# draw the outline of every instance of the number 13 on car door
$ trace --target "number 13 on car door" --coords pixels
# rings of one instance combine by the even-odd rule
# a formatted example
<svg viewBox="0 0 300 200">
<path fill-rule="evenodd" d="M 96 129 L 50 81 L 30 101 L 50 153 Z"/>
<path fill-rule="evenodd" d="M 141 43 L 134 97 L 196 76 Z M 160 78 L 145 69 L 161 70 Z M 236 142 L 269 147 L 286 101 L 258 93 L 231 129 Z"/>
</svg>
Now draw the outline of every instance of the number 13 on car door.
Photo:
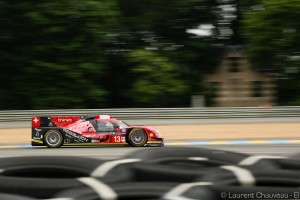
<svg viewBox="0 0 300 200">
<path fill-rule="evenodd" d="M 112 136 L 111 140 L 112 138 L 112 143 L 125 143 L 125 137 L 123 136 Z"/>
</svg>

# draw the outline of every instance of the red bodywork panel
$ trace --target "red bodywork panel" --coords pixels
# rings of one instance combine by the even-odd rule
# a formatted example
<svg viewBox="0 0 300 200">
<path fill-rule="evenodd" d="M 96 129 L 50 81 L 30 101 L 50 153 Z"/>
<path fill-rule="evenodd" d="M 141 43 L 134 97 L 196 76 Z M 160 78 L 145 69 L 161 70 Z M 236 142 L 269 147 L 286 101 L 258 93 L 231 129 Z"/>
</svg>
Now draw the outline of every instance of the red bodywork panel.
<svg viewBox="0 0 300 200">
<path fill-rule="evenodd" d="M 81 119 L 80 118 L 79 116 L 53 116 L 52 115 L 51 120 L 57 127 L 64 127 L 68 125 L 76 123 L 76 122 Z"/>
<path fill-rule="evenodd" d="M 40 127 L 40 117 L 33 117 L 32 120 L 32 128 L 36 128 Z"/>
</svg>

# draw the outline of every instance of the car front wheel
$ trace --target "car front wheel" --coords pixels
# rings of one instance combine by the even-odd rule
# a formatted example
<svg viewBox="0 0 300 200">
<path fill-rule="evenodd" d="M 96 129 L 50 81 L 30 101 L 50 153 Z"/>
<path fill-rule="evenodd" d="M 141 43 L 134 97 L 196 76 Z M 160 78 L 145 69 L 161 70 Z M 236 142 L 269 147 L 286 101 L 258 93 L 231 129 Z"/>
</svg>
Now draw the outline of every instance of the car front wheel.
<svg viewBox="0 0 300 200">
<path fill-rule="evenodd" d="M 148 139 L 147 135 L 144 130 L 140 129 L 135 129 L 131 130 L 131 131 L 128 136 L 128 143 L 132 146 L 136 147 L 140 147 L 144 146 L 147 142 Z"/>
</svg>

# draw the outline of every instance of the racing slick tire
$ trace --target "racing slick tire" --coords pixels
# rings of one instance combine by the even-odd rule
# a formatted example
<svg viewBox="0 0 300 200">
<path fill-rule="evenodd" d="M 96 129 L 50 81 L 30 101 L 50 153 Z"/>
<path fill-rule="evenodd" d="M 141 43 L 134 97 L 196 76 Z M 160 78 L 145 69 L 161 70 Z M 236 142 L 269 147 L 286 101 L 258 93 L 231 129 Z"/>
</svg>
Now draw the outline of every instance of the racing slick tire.
<svg viewBox="0 0 300 200">
<path fill-rule="evenodd" d="M 131 146 L 136 147 L 140 147 L 144 146 L 147 142 L 148 141 L 148 137 L 146 133 L 143 129 L 133 129 L 129 132 L 128 137 L 128 142 Z"/>
<path fill-rule="evenodd" d="M 44 139 L 44 144 L 49 148 L 56 148 L 60 147 L 63 143 L 63 137 L 61 133 L 57 130 L 50 130 L 46 132 Z"/>
</svg>

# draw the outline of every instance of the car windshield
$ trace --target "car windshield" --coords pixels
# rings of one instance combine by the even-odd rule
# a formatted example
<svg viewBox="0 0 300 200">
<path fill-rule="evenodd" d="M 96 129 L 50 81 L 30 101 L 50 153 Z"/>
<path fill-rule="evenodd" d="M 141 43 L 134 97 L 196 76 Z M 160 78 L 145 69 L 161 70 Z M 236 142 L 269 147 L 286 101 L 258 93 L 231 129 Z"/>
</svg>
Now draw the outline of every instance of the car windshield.
<svg viewBox="0 0 300 200">
<path fill-rule="evenodd" d="M 123 121 L 119 121 L 117 122 L 116 122 L 119 127 L 122 128 L 126 128 L 130 125 Z"/>
</svg>

